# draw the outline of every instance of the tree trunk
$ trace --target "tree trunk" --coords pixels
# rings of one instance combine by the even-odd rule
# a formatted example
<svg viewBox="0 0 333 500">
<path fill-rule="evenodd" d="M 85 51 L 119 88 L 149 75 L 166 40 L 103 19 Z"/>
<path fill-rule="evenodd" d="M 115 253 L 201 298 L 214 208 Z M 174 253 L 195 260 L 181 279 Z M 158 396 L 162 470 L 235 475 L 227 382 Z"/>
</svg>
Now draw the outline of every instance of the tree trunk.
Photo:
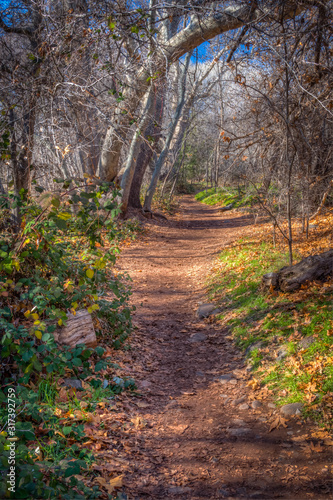
<svg viewBox="0 0 333 500">
<path fill-rule="evenodd" d="M 178 101 L 176 111 L 172 120 L 168 134 L 162 151 L 156 163 L 155 169 L 145 199 L 144 208 L 149 211 L 151 209 L 151 205 L 153 197 L 161 170 L 163 168 L 167 155 L 169 151 L 170 145 L 174 135 L 175 130 L 179 121 L 185 101 L 186 81 L 187 74 L 189 63 L 190 63 L 191 53 L 188 53 L 186 57 L 179 83 L 179 88 Z"/>
<path fill-rule="evenodd" d="M 148 141 L 150 137 L 154 139 L 154 144 L 157 144 L 161 135 L 161 125 L 163 110 L 163 103 L 164 101 L 161 94 L 157 94 L 155 104 L 154 115 L 144 134 L 145 140 L 141 145 L 132 182 L 128 203 L 128 207 L 140 209 L 142 208 L 140 197 L 140 193 L 143 180 L 147 168 L 153 157 L 154 151 L 152 147 L 145 141 Z"/>
<path fill-rule="evenodd" d="M 145 105 L 141 119 L 132 139 L 121 181 L 122 195 L 122 209 L 123 213 L 126 213 L 133 178 L 136 165 L 136 161 L 139 154 L 142 137 L 142 135 L 146 129 L 150 119 L 154 108 L 153 91 L 153 86 L 152 84 L 146 95 Z"/>
<path fill-rule="evenodd" d="M 333 275 L 333 249 L 318 255 L 310 256 L 304 259 L 296 265 L 284 267 L 277 272 L 270 273 L 263 276 L 262 281 L 262 286 L 264 290 L 271 289 L 276 290 L 280 290 L 283 292 L 291 292 L 300 288 L 304 283 L 316 280 L 321 281 L 325 281 Z"/>
</svg>

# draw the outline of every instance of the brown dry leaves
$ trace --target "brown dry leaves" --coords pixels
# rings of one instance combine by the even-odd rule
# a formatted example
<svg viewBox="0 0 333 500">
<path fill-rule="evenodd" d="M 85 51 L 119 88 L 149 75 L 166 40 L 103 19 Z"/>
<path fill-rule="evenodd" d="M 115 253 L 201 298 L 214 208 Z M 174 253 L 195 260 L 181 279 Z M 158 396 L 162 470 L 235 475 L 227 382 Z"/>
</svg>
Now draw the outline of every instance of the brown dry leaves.
<svg viewBox="0 0 333 500">
<path fill-rule="evenodd" d="M 287 419 L 284 419 L 281 415 L 277 416 L 271 424 L 270 427 L 269 432 L 274 431 L 272 430 L 277 429 L 281 426 L 282 426 L 285 428 L 287 427 L 287 423 L 286 425 Z"/>
<path fill-rule="evenodd" d="M 123 475 L 121 475 L 108 480 L 104 479 L 106 478 L 101 477 L 97 477 L 95 480 L 98 484 L 104 488 L 105 488 L 108 493 L 108 494 L 112 494 L 117 488 L 121 488 L 123 485 Z"/>
</svg>

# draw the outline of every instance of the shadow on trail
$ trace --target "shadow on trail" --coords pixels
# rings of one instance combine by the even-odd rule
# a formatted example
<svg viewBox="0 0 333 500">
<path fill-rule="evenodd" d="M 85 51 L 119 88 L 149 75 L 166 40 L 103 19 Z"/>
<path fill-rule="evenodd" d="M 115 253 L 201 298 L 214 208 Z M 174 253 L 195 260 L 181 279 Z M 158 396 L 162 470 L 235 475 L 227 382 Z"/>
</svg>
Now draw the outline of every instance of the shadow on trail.
<svg viewBox="0 0 333 500">
<path fill-rule="evenodd" d="M 222 384 L 219 379 L 221 375 L 245 368 L 244 360 L 230 339 L 228 330 L 209 320 L 200 320 L 195 316 L 198 302 L 204 294 L 203 282 L 213 262 L 212 256 L 218 254 L 224 246 L 250 234 L 253 218 L 246 216 L 224 217 L 215 209 L 199 204 L 189 197 L 184 197 L 182 222 L 176 221 L 167 227 L 151 226 L 147 238 L 125 250 L 120 262 L 133 278 L 133 303 L 137 308 L 134 319 L 139 326 L 132 349 L 133 377 L 137 380 L 143 406 L 132 411 L 147 423 L 134 431 L 135 443 L 130 459 L 136 464 L 126 478 L 126 495 L 129 500 L 182 498 L 190 500 L 230 498 L 241 499 L 259 498 L 270 500 L 276 498 L 292 500 L 310 498 L 321 500 L 328 497 L 329 478 L 322 470 L 325 458 L 317 459 L 316 472 L 310 471 L 304 453 L 291 442 L 290 435 L 299 435 L 300 429 L 296 422 L 288 423 L 288 428 L 276 429 L 269 434 L 269 422 L 275 411 L 262 404 L 262 409 L 254 411 L 250 406 L 252 394 L 246 383 L 247 378 L 234 378 L 235 384 Z M 240 398 L 247 404 L 243 409 L 234 402 Z M 244 430 L 243 434 L 236 435 L 239 428 Z M 196 334 L 201 334 L 200 340 L 196 340 Z"/>
</svg>

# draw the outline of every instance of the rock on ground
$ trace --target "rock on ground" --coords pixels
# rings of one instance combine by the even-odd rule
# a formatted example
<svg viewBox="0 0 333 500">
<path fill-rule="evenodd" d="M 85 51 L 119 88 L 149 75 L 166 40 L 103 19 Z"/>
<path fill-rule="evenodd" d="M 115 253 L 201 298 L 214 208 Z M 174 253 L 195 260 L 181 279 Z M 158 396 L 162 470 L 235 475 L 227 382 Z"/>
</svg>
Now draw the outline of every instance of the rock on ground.
<svg viewBox="0 0 333 500">
<path fill-rule="evenodd" d="M 203 319 L 208 317 L 213 314 L 217 314 L 219 311 L 219 309 L 217 309 L 215 304 L 205 303 L 207 304 L 204 304 L 200 305 L 197 311 L 197 316 L 199 319 Z"/>
<path fill-rule="evenodd" d="M 201 342 L 206 340 L 207 338 L 208 337 L 204 334 L 200 332 L 199 332 L 192 335 L 191 336 L 189 340 L 189 342 Z"/>
<path fill-rule="evenodd" d="M 280 412 L 285 416 L 291 416 L 300 415 L 303 407 L 303 404 L 301 403 L 290 403 L 292 404 L 287 404 L 281 407 Z"/>
</svg>

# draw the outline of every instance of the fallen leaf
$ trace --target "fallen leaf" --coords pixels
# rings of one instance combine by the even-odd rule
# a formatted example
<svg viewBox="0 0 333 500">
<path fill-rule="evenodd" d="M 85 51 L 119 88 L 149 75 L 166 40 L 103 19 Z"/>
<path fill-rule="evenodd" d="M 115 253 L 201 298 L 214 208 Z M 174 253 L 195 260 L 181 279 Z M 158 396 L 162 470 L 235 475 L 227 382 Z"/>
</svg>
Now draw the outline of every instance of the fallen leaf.
<svg viewBox="0 0 333 500">
<path fill-rule="evenodd" d="M 108 485 L 107 490 L 109 494 L 113 493 L 114 490 L 123 486 L 123 475 L 120 475 L 110 480 Z"/>
<path fill-rule="evenodd" d="M 310 446 L 311 450 L 317 453 L 323 452 L 324 450 L 324 448 L 319 444 L 315 445 L 312 441 L 310 444 Z"/>
<path fill-rule="evenodd" d="M 269 431 L 270 432 L 276 428 L 278 429 L 281 425 L 285 428 L 288 426 L 286 424 L 287 420 L 280 416 L 278 416 L 271 424 Z"/>
<path fill-rule="evenodd" d="M 247 385 L 248 386 L 252 388 L 254 390 L 258 389 L 260 386 L 259 382 L 254 378 L 248 382 Z"/>
</svg>

